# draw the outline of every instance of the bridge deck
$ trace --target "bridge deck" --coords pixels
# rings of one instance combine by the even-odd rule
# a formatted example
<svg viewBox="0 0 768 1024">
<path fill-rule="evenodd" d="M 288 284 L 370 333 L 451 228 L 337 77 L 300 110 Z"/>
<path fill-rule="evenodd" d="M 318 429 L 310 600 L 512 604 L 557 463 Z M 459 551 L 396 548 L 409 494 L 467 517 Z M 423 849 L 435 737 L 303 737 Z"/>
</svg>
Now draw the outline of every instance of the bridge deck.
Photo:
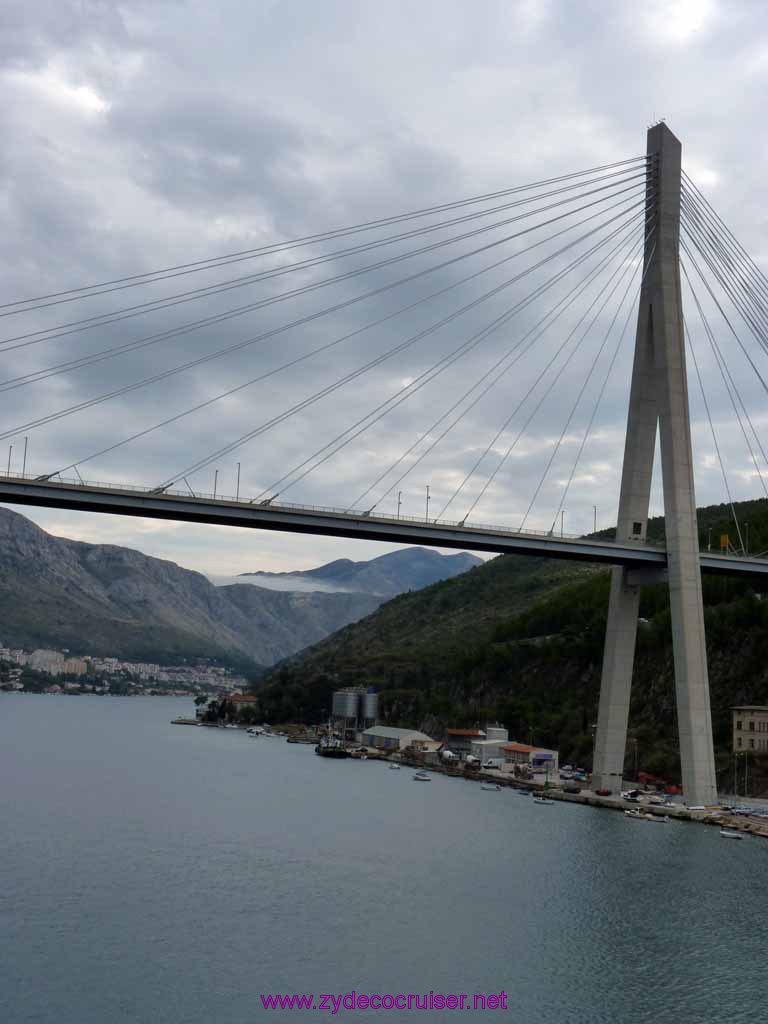
<svg viewBox="0 0 768 1024">
<path fill-rule="evenodd" d="M 149 489 L 114 484 L 47 481 L 13 475 L 0 477 L 0 502 L 208 524 L 371 540 L 498 553 L 521 554 L 613 565 L 617 564 L 640 569 L 663 569 L 668 561 L 664 547 L 641 543 L 612 541 L 515 530 L 497 526 L 468 525 L 392 517 L 339 509 L 281 504 L 256 504 L 231 498 L 176 492 L 154 493 Z M 768 559 L 729 556 L 702 552 L 700 556 L 701 572 L 734 575 L 768 575 Z"/>
</svg>

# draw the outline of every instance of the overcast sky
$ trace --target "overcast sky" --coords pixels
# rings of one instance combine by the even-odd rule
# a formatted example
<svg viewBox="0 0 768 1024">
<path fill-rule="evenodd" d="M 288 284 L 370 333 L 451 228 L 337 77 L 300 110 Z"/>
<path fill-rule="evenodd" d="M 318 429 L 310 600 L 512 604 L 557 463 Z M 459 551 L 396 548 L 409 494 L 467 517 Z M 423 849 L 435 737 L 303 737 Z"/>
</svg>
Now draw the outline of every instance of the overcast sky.
<svg viewBox="0 0 768 1024">
<path fill-rule="evenodd" d="M 684 144 L 684 165 L 749 251 L 764 264 L 766 175 L 765 95 L 768 82 L 768 14 L 763 2 L 699 0 L 519 0 L 411 2 L 360 0 L 177 0 L 6 0 L 0 7 L 2 271 L 0 297 L 3 303 L 235 252 L 532 182 L 643 154 L 647 126 L 662 116 Z M 24 435 L 29 436 L 28 471 L 54 471 L 365 326 L 365 330 L 334 348 L 79 467 L 84 478 L 156 485 L 457 309 L 542 256 L 534 254 L 462 286 L 461 279 L 505 253 L 459 264 L 40 428 L 26 423 L 351 299 L 502 235 L 500 231 L 421 257 L 0 395 L 3 467 L 12 442 L 12 467 L 20 472 Z M 603 381 L 608 377 L 596 420 L 564 503 L 566 532 L 586 531 L 615 521 L 633 330 L 629 303 L 618 310 L 623 284 L 471 515 L 476 523 L 520 523 L 592 362 L 599 359 L 525 525 L 550 528 Z M 238 460 L 243 494 L 256 495 L 529 293 L 553 268 L 497 296 L 264 434 L 189 476 L 192 488 L 205 491 L 233 494 Z M 211 574 L 305 568 L 336 557 L 369 558 L 389 549 L 383 545 L 18 508 L 50 532 L 80 540 L 125 544 Z M 539 300 L 295 486 L 280 492 L 284 500 L 347 507 L 510 349 L 575 281 Z M 582 311 L 575 308 L 458 423 L 455 429 L 384 499 L 398 472 L 388 475 L 361 505 L 392 512 L 400 489 L 403 514 L 423 515 L 428 483 L 435 515 L 535 381 Z M 0 353 L 2 382 L 271 297 L 433 241 L 433 235 L 217 295 Z M 2 340 L 317 256 L 368 238 L 355 238 L 1 319 Z M 687 310 L 734 499 L 765 496 L 704 336 Z M 691 380 L 698 503 L 724 501 L 724 486 L 696 383 Z M 766 427 L 765 398 L 722 321 L 712 321 L 759 433 Z M 524 411 L 500 438 L 446 517 L 461 519 L 526 418 Z M 367 326 L 440 289 L 443 294 L 373 328 Z M 629 327 L 610 375 L 606 372 L 626 316 Z M 599 347 L 617 310 L 616 328 L 603 351 Z M 766 357 L 744 333 L 755 361 Z"/>
</svg>

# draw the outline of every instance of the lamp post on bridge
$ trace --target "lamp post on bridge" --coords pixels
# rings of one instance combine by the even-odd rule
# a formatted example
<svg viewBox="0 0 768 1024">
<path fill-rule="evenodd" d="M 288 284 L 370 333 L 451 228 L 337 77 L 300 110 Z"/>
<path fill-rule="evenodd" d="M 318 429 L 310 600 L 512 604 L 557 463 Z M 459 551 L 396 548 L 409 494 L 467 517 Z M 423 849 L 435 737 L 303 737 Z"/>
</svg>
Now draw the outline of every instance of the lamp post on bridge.
<svg viewBox="0 0 768 1024">
<path fill-rule="evenodd" d="M 10 476 L 11 464 L 12 453 L 13 447 L 12 443 L 9 447 L 8 455 L 7 472 L 6 476 Z"/>
<path fill-rule="evenodd" d="M 398 491 L 397 498 L 397 518 L 400 519 L 400 513 L 402 501 L 402 491 Z"/>
<path fill-rule="evenodd" d="M 428 522 L 429 520 L 429 514 L 430 492 L 430 486 L 428 483 L 426 486 L 426 502 L 425 506 L 426 510 L 425 515 L 425 521 Z"/>
</svg>

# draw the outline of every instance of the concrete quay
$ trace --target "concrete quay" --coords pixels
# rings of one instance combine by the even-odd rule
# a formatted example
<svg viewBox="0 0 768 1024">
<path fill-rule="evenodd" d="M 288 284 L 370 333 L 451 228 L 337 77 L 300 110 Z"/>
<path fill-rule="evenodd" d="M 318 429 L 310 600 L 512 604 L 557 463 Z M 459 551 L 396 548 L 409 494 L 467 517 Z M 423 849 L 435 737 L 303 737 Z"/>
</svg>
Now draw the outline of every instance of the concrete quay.
<svg viewBox="0 0 768 1024">
<path fill-rule="evenodd" d="M 764 819 L 731 814 L 725 808 L 711 807 L 699 810 L 678 804 L 672 806 L 653 804 L 642 798 L 638 803 L 630 802 L 617 795 L 599 796 L 589 789 L 583 789 L 578 793 L 566 793 L 556 784 L 552 784 L 545 790 L 545 782 L 524 780 L 501 773 L 452 767 L 448 768 L 442 765 L 425 765 L 423 761 L 413 758 L 402 757 L 399 763 L 405 766 L 483 783 L 494 783 L 504 788 L 523 789 L 532 794 L 544 794 L 555 801 L 590 806 L 620 812 L 635 808 L 659 817 L 668 817 L 672 820 L 693 822 L 741 832 L 760 838 L 768 839 L 768 819 Z"/>
</svg>

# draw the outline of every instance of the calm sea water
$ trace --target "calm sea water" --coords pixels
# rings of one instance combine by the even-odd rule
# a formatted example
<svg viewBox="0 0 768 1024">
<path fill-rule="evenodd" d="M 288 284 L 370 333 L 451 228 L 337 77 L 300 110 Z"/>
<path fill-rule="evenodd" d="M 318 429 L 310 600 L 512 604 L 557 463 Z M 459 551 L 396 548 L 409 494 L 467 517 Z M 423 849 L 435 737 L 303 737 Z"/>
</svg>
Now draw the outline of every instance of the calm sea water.
<svg viewBox="0 0 768 1024">
<path fill-rule="evenodd" d="M 190 701 L 0 695 L 0 1020 L 5 1024 L 242 1024 L 266 1021 L 451 1021 L 460 1012 L 408 1010 L 263 1010 L 261 993 L 507 993 L 508 1011 L 471 1011 L 476 1020 L 533 1021 L 537 1024 L 755 1021 L 766 1006 L 765 930 L 768 843 L 723 841 L 716 830 L 678 823 L 665 826 L 628 821 L 621 815 L 565 805 L 539 807 L 509 792 L 489 793 L 466 781 L 436 777 L 428 784 L 414 783 L 410 771 L 393 772 L 376 763 L 328 762 L 302 747 L 231 731 L 174 727 L 169 719 L 190 710 Z"/>
</svg>

